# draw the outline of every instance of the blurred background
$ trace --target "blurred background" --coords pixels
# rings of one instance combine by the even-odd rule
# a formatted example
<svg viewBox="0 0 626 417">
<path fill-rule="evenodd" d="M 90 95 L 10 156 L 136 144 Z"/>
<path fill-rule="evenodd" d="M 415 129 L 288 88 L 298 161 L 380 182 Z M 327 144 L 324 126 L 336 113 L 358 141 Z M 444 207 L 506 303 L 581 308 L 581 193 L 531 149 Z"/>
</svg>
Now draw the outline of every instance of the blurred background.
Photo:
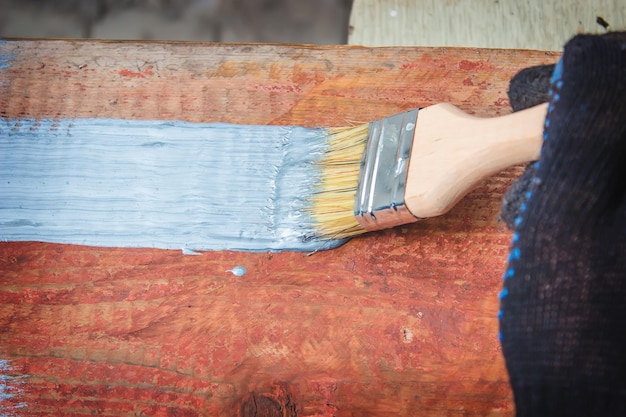
<svg viewBox="0 0 626 417">
<path fill-rule="evenodd" d="M 109 39 L 284 43 L 329 45 L 344 44 L 375 46 L 450 46 L 552 50 L 560 51 L 567 40 L 577 33 L 605 33 L 610 30 L 626 30 L 626 0 L 453 0 L 168 0 L 0 0 L 0 37 L 77 38 L 96 38 Z"/>
<path fill-rule="evenodd" d="M 212 41 L 219 42 L 270 42 L 323 44 L 345 44 L 347 40 L 349 16 L 353 0 L 0 0 L 0 37 L 90 38 L 149 40 Z"/>
</svg>

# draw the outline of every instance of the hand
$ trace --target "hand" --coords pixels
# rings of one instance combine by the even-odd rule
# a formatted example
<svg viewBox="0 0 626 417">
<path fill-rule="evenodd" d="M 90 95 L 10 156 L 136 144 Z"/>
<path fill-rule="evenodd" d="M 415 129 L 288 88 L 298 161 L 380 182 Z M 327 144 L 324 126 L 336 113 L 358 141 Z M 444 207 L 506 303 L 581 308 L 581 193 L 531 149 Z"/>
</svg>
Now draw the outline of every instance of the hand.
<svg viewBox="0 0 626 417">
<path fill-rule="evenodd" d="M 546 119 L 541 157 L 513 188 L 504 204 L 515 208 L 502 216 L 511 218 L 515 229 L 501 297 L 500 323 L 502 347 L 515 399 L 517 416 L 626 416 L 626 33 L 612 33 L 604 36 L 579 35 L 568 42 L 552 77 L 549 110 Z"/>
</svg>

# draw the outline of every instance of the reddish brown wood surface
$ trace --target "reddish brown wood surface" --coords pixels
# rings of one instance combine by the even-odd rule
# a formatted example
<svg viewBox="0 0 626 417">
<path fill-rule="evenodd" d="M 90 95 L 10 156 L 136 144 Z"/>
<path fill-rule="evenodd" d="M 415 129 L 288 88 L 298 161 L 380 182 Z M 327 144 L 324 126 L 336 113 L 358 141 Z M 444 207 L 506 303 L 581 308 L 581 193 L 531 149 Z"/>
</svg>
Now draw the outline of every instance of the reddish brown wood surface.
<svg viewBox="0 0 626 417">
<path fill-rule="evenodd" d="M 511 416 L 511 397 L 497 336 L 498 296 L 510 235 L 497 220 L 500 198 L 520 169 L 515 167 L 485 182 L 446 216 L 360 237 L 335 250 L 313 254 L 283 253 L 204 252 L 201 256 L 186 256 L 176 251 L 112 249 L 37 243 L 0 243 L 0 360 L 9 360 L 17 394 L 2 405 L 18 415 L 43 415 L 200 416 Z M 465 49 L 383 48 L 46 41 L 17 41 L 0 43 L 0 53 L 11 60 L 0 72 L 0 115 L 7 118 L 40 117 L 111 117 L 269 124 L 336 125 L 370 120 L 412 108 L 447 100 L 472 113 L 488 116 L 509 112 L 506 91 L 509 77 L 523 67 L 556 61 L 556 55 L 542 52 Z M 239 264 L 249 271 L 241 278 L 226 271 Z"/>
</svg>

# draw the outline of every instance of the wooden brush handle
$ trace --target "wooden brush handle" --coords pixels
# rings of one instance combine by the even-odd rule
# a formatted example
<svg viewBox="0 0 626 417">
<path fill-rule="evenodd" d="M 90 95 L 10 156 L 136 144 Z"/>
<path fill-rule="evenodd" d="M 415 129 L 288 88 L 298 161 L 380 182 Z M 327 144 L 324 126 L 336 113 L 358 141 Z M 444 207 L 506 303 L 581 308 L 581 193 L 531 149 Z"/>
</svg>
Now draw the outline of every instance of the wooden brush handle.
<svg viewBox="0 0 626 417">
<path fill-rule="evenodd" d="M 451 104 L 443 103 L 421 109 L 419 112 L 411 155 L 405 194 L 405 201 L 410 213 L 419 218 L 427 218 L 443 214 L 447 211 L 483 179 L 511 166 L 538 159 L 542 142 L 543 125 L 547 109 L 547 103 L 504 116 L 492 118 L 481 118 L 469 115 Z"/>
</svg>

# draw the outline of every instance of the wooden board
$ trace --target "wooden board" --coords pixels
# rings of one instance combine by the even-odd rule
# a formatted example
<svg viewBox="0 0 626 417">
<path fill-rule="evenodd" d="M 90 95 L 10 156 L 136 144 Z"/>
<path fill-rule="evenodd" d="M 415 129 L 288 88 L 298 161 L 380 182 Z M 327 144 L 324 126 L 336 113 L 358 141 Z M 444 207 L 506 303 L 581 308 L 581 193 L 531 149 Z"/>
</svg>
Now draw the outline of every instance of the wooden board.
<svg viewBox="0 0 626 417">
<path fill-rule="evenodd" d="M 20 415 L 94 414 L 128 416 L 413 416 L 512 416 L 512 401 L 497 335 L 498 297 L 510 236 L 497 218 L 501 196 L 520 170 L 519 166 L 489 179 L 444 217 L 357 238 L 335 250 L 313 254 L 275 253 L 206 252 L 199 256 L 186 256 L 174 250 L 112 249 L 37 243 L 0 243 L 0 361 L 0 370 L 13 394 L 1 406 Z M 343 125 L 352 121 L 367 121 L 408 109 L 447 100 L 472 113 L 487 116 L 509 113 L 506 91 L 509 78 L 522 67 L 556 61 L 557 54 L 510 50 L 334 47 L 60 41 L 8 41 L 0 44 L 0 116 L 7 118 L 106 117 L 272 124 Z M 240 264 L 248 270 L 241 278 L 226 271 Z"/>
<path fill-rule="evenodd" d="M 348 42 L 355 45 L 382 46 L 452 46 L 494 48 L 510 48 L 560 51 L 565 43 L 577 33 L 604 33 L 608 30 L 616 31 L 626 29 L 626 7 L 623 0 L 560 0 L 547 2 L 542 0 L 446 0 L 354 0 L 351 15 Z M 598 20 L 609 25 L 605 28 Z"/>
</svg>

